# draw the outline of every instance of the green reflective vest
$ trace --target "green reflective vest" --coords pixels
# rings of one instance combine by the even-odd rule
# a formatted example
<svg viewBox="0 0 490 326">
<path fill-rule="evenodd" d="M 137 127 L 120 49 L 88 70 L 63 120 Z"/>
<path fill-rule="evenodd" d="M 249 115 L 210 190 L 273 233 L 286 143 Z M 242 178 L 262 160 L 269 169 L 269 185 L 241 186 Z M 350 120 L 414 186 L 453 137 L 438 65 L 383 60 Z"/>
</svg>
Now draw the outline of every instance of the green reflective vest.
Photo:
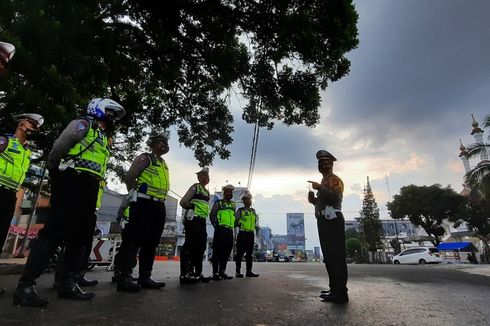
<svg viewBox="0 0 490 326">
<path fill-rule="evenodd" d="M 101 182 L 100 180 L 99 187 L 98 196 L 97 198 L 96 209 L 99 209 L 101 207 L 103 194 L 104 193 L 104 189 L 106 185 L 106 182 L 102 180 Z"/>
<path fill-rule="evenodd" d="M 256 216 L 254 212 L 254 210 L 250 209 L 242 208 L 241 211 L 241 216 L 239 222 L 240 226 L 240 230 L 245 231 L 255 231 L 256 227 Z"/>
<path fill-rule="evenodd" d="M 0 153 L 0 185 L 9 188 L 7 189 L 17 190 L 22 184 L 25 178 L 27 170 L 29 169 L 31 152 L 23 147 L 22 143 L 15 137 L 9 136 L 8 139 L 8 145 L 2 153 Z"/>
<path fill-rule="evenodd" d="M 234 228 L 235 220 L 235 210 L 236 206 L 235 202 L 231 201 L 227 203 L 220 199 L 218 203 L 219 207 L 217 213 L 217 215 L 218 225 L 223 226 L 230 228 Z"/>
<path fill-rule="evenodd" d="M 62 160 L 62 162 L 69 159 L 74 159 L 74 170 L 88 172 L 94 174 L 101 178 L 104 178 L 107 167 L 107 163 L 110 157 L 110 154 L 108 146 L 108 139 L 102 131 L 97 128 L 93 128 L 92 122 L 85 138 L 70 149 L 66 159 Z"/>
<path fill-rule="evenodd" d="M 194 204 L 194 214 L 199 217 L 206 219 L 206 218 L 209 214 L 209 193 L 206 188 L 204 188 L 200 183 L 196 183 L 196 192 L 192 198 L 190 202 Z"/>
<path fill-rule="evenodd" d="M 168 168 L 164 160 L 158 160 L 154 155 L 148 154 L 150 160 L 150 164 L 140 175 L 137 179 L 138 192 L 140 192 L 153 197 L 161 199 L 165 199 L 170 186 L 169 181 L 169 175 Z"/>
</svg>

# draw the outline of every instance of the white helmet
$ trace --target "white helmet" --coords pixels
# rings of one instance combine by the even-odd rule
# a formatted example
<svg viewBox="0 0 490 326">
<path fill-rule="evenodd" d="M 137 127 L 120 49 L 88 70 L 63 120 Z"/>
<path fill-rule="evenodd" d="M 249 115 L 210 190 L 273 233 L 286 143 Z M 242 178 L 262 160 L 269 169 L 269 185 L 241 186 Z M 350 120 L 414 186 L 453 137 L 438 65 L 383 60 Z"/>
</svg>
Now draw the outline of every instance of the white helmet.
<svg viewBox="0 0 490 326">
<path fill-rule="evenodd" d="M 40 130 L 39 129 L 42 125 L 44 123 L 44 119 L 41 115 L 33 113 L 24 113 L 26 114 L 13 115 L 12 117 L 15 121 L 19 122 L 23 120 L 26 120 L 30 122 L 35 126 L 36 130 Z"/>
<path fill-rule="evenodd" d="M 105 98 L 93 98 L 89 103 L 87 107 L 87 113 L 88 115 L 100 120 L 106 120 L 108 115 L 107 116 L 106 111 L 113 111 L 113 120 L 118 121 L 124 117 L 125 113 L 125 109 L 120 104 L 113 100 Z"/>
<path fill-rule="evenodd" d="M 13 57 L 15 53 L 15 48 L 12 44 L 4 42 L 0 42 L 0 60 L 5 64 L 7 64 Z"/>
<path fill-rule="evenodd" d="M 148 139 L 147 144 L 147 145 L 151 147 L 157 140 L 161 140 L 164 139 L 168 141 L 170 137 L 170 136 L 167 132 L 163 132 L 159 133 L 155 132 L 151 134 L 150 135 Z"/>
</svg>

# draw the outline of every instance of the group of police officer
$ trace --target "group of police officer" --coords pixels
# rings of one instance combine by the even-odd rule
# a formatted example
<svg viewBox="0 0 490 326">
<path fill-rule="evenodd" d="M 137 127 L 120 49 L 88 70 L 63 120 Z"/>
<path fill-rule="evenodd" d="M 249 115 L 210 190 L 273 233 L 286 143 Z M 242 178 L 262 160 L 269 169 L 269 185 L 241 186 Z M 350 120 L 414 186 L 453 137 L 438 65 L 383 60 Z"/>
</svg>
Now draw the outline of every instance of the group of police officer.
<svg viewBox="0 0 490 326">
<path fill-rule="evenodd" d="M 89 102 L 85 116 L 71 121 L 55 141 L 49 155 L 47 164 L 51 185 L 51 212 L 37 239 L 31 241 L 30 252 L 23 273 L 13 294 L 13 303 L 17 305 L 42 307 L 50 302 L 36 291 L 36 280 L 46 268 L 52 253 L 61 246 L 62 251 L 54 283 L 59 298 L 63 298 L 83 301 L 92 299 L 96 294 L 83 291 L 80 286 L 94 286 L 98 282 L 87 280 L 84 276 L 91 247 L 91 241 L 96 222 L 96 209 L 100 203 L 101 185 L 105 176 L 110 155 L 110 136 L 126 112 L 118 102 L 105 98 L 95 98 Z M 117 284 L 117 291 L 136 292 L 142 289 L 159 289 L 165 286 L 164 282 L 154 281 L 151 276 L 155 254 L 165 223 L 165 200 L 170 187 L 168 166 L 162 156 L 169 152 L 168 135 L 163 132 L 150 135 L 148 142 L 150 152 L 141 154 L 134 159 L 125 179 L 128 190 L 123 216 L 122 244 L 115 260 L 115 274 L 113 279 Z M 207 282 L 212 278 L 202 275 L 202 262 L 207 239 L 205 218 L 209 217 L 215 229 L 213 247 L 213 280 L 233 278 L 224 272 L 234 243 L 234 227 L 240 228 L 237 239 L 236 276 L 241 278 L 240 261 L 246 252 L 247 277 L 258 277 L 252 270 L 252 255 L 257 216 L 251 205 L 251 196 L 248 192 L 243 198 L 244 207 L 235 212 L 236 204 L 232 200 L 234 187 L 230 185 L 223 187 L 223 197 L 209 210 L 209 191 L 205 188 L 209 181 L 209 172 L 206 167 L 197 173 L 199 182 L 190 187 L 180 204 L 185 210 L 185 243 L 182 250 L 180 283 L 184 284 L 198 281 Z M 17 190 L 23 182 L 30 163 L 30 152 L 27 145 L 28 136 L 39 132 L 44 120 L 42 116 L 32 113 L 14 115 L 17 125 L 13 134 L 0 136 L 0 245 L 4 243 L 15 207 Z M 0 73 L 3 74 L 15 51 L 11 44 L 0 42 Z M 136 280 L 132 276 L 137 254 L 139 259 L 139 275 Z M 2 286 L 0 292 L 6 292 Z"/>
</svg>

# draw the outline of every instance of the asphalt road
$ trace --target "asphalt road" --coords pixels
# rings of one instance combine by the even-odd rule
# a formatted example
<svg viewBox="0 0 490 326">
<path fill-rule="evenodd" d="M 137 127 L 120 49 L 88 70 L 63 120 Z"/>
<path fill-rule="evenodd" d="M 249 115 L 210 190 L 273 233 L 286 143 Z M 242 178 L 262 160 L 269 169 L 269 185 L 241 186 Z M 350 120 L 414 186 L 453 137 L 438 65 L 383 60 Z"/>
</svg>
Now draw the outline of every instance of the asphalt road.
<svg viewBox="0 0 490 326">
<path fill-rule="evenodd" d="M 155 262 L 155 278 L 167 282 L 167 286 L 160 290 L 144 290 L 139 293 L 116 293 L 114 284 L 109 283 L 112 274 L 101 269 L 88 274 L 89 278 L 96 278 L 101 282 L 94 290 L 97 298 L 88 302 L 76 302 L 64 299 L 57 299 L 55 290 L 51 289 L 53 274 L 42 275 L 38 290 L 52 301 L 46 309 L 19 307 L 12 305 L 11 295 L 19 275 L 0 275 L 0 282 L 7 286 L 9 294 L 0 297 L 0 325 L 160 325 L 376 325 L 490 325 L 490 276 L 479 275 L 442 265 L 349 265 L 349 288 L 350 302 L 345 305 L 327 303 L 318 298 L 319 292 L 327 287 L 326 273 L 322 264 L 289 263 L 256 263 L 254 270 L 262 275 L 255 279 L 248 278 L 181 286 L 178 282 L 178 262 Z M 231 263 L 228 268 L 229 275 L 234 269 Z M 206 264 L 206 272 L 210 274 L 210 266 Z"/>
</svg>

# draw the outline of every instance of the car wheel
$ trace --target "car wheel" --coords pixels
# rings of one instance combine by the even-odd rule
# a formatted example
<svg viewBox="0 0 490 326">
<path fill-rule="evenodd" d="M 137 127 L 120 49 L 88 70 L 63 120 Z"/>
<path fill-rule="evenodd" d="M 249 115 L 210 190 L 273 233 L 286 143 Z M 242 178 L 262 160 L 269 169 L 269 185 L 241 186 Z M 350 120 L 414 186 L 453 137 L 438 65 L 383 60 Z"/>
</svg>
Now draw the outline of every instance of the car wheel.
<svg viewBox="0 0 490 326">
<path fill-rule="evenodd" d="M 396 261 L 395 259 L 394 264 L 398 264 L 397 265 L 401 263 L 397 260 Z"/>
<path fill-rule="evenodd" d="M 424 259 L 420 259 L 419 262 L 419 264 L 426 264 L 426 261 Z"/>
</svg>

